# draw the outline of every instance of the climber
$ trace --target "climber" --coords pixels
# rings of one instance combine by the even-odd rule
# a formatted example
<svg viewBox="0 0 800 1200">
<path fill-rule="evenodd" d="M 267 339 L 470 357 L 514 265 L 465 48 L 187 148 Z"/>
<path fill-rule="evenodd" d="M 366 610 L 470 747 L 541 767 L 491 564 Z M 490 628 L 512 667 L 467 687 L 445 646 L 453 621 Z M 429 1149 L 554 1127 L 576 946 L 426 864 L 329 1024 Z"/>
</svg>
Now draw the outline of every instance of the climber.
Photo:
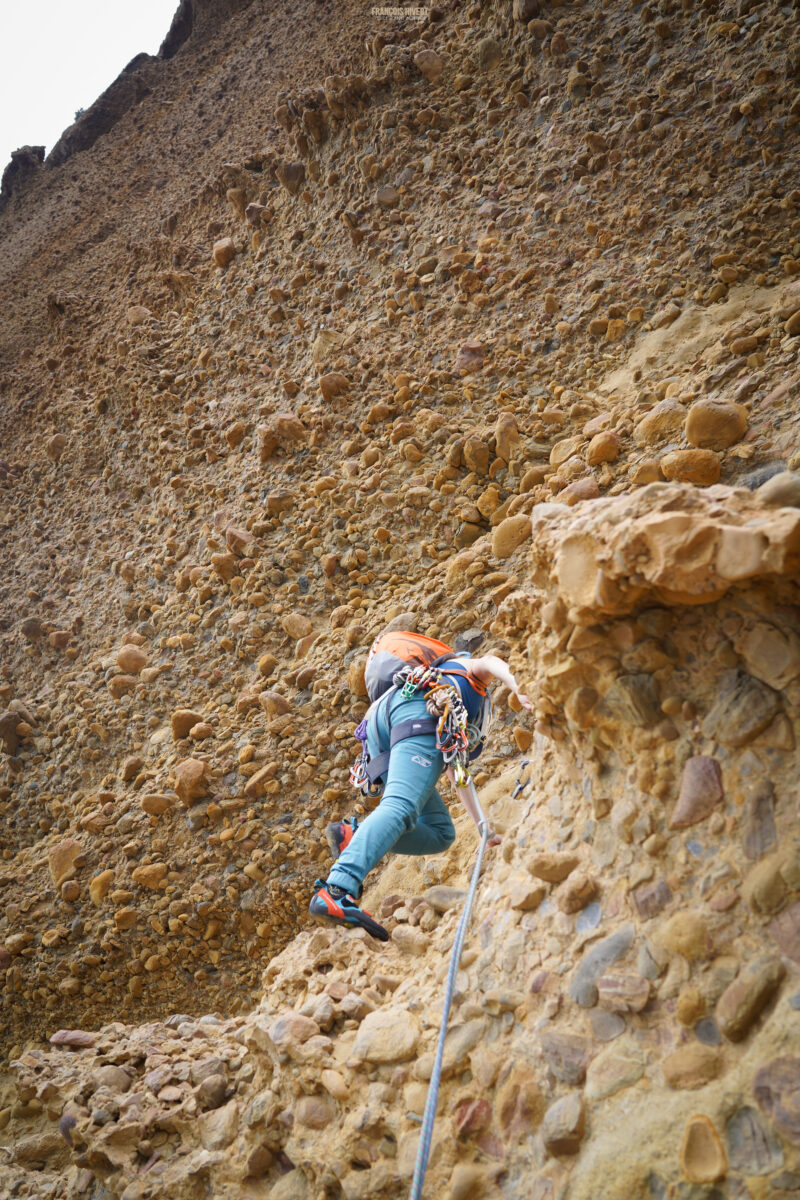
<svg viewBox="0 0 800 1200">
<path fill-rule="evenodd" d="M 377 939 L 387 941 L 388 933 L 357 903 L 366 874 L 389 852 L 412 855 L 428 855 L 443 852 L 456 838 L 453 823 L 435 784 L 446 769 L 459 798 L 477 825 L 479 817 L 467 763 L 479 753 L 488 732 L 491 710 L 487 684 L 495 678 L 511 690 L 525 709 L 533 708 L 527 697 L 520 693 L 508 665 L 496 655 L 473 657 L 455 654 L 441 643 L 412 634 L 383 635 L 372 645 L 365 676 L 372 703 L 356 734 L 364 741 L 364 752 L 350 779 L 367 794 L 383 793 L 379 805 L 362 822 L 349 817 L 328 826 L 326 837 L 336 862 L 326 879 L 317 879 L 308 911 L 312 916 L 346 926 L 360 926 Z M 490 832 L 490 846 L 499 843 L 499 836 Z"/>
</svg>

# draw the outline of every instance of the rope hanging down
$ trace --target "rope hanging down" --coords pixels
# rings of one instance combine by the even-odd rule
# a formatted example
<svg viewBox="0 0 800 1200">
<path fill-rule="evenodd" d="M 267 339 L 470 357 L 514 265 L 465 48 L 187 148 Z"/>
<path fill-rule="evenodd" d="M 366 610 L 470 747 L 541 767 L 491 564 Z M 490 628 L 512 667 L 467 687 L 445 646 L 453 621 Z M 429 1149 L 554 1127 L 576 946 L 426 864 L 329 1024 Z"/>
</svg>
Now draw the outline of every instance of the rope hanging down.
<svg viewBox="0 0 800 1200">
<path fill-rule="evenodd" d="M 479 828 L 481 841 L 463 911 L 455 936 L 446 985 L 441 1027 L 422 1123 L 420 1138 L 410 1196 L 410 1200 L 421 1200 L 422 1191 L 430 1150 L 441 1075 L 448 1020 L 463 946 L 472 910 L 484 854 L 489 838 L 489 825 L 481 808 L 474 785 L 470 780 L 473 799 L 480 817 Z"/>
</svg>

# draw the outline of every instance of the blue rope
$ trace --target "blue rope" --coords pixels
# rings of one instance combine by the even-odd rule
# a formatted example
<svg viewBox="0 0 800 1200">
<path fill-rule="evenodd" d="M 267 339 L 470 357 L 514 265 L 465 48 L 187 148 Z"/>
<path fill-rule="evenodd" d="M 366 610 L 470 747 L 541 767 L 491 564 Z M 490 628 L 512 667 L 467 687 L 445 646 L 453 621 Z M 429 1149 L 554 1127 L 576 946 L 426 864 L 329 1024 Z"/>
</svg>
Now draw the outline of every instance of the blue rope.
<svg viewBox="0 0 800 1200">
<path fill-rule="evenodd" d="M 447 1027 L 461 955 L 477 887 L 482 863 L 489 836 L 489 825 L 478 806 L 482 819 L 479 826 L 481 842 L 460 922 L 455 937 L 447 980 L 440 1033 L 422 1122 L 420 1138 L 410 1196 L 410 1200 L 420 1200 L 429 1157 L 440 1082 Z M 473 786 L 473 797 L 478 800 Z"/>
</svg>

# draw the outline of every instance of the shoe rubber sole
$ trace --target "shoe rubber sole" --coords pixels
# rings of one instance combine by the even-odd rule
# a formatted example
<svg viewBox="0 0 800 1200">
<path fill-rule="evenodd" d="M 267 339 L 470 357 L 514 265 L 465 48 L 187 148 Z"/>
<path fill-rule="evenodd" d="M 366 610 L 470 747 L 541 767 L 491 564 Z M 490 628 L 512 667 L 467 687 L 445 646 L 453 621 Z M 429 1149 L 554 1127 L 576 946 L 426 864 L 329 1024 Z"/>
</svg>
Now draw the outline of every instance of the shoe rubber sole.
<svg viewBox="0 0 800 1200">
<path fill-rule="evenodd" d="M 349 824 L 349 822 L 341 822 L 330 823 L 326 830 L 325 837 L 333 859 L 337 860 L 342 852 L 349 844 L 355 832 Z M 339 838 L 339 832 L 344 824 L 351 829 L 350 837 Z"/>
<path fill-rule="evenodd" d="M 363 928 L 374 939 L 384 942 L 389 940 L 388 931 L 363 910 L 354 905 L 339 905 L 325 890 L 324 895 L 318 892 L 312 898 L 309 908 L 309 915 L 319 921 L 349 928 Z"/>
</svg>

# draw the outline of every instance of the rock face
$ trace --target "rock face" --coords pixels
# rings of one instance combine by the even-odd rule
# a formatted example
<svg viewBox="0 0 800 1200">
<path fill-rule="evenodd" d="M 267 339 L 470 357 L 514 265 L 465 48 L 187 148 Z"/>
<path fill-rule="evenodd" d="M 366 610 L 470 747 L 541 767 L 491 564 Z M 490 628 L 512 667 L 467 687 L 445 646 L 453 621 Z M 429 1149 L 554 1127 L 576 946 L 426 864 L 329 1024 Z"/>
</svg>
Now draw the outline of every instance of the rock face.
<svg viewBox="0 0 800 1200">
<path fill-rule="evenodd" d="M 717 1022 L 724 1035 L 731 1041 L 738 1042 L 744 1038 L 761 1012 L 772 999 L 786 974 L 786 970 L 780 959 L 763 956 L 750 961 L 720 997 L 716 1012 Z"/>
<path fill-rule="evenodd" d="M 101 136 L 108 133 L 124 115 L 141 102 L 159 77 L 159 65 L 157 59 L 147 54 L 139 54 L 133 58 L 124 70 L 105 92 L 66 129 L 49 153 L 46 160 L 47 166 L 58 167 L 78 152 L 90 149 Z"/>
<path fill-rule="evenodd" d="M 784 1141 L 795 1147 L 800 1146 L 800 1121 L 797 1110 L 797 1096 L 800 1079 L 800 1058 L 782 1057 L 774 1060 L 760 1069 L 754 1080 L 753 1091 L 757 1104 L 770 1122 L 775 1133 Z"/>
<path fill-rule="evenodd" d="M 191 37 L 201 45 L 207 43 L 224 22 L 247 6 L 252 0 L 180 0 L 169 30 L 159 50 L 159 57 L 163 59 L 172 58 Z"/>
<path fill-rule="evenodd" d="M 506 654 L 532 711 L 495 684 L 493 731 L 474 769 L 482 804 L 503 842 L 487 852 L 454 993 L 426 1191 L 430 1196 L 556 1199 L 791 1196 L 800 1176 L 796 1034 L 800 997 L 800 862 L 796 800 L 800 719 L 797 156 L 799 27 L 792 4 L 471 3 L 409 8 L 402 22 L 359 2 L 182 0 L 158 58 L 139 55 L 43 161 L 36 147 L 17 152 L 2 185 L 0 274 L 0 980 L 0 1195 L 119 1200 L 255 1196 L 281 1200 L 400 1200 L 410 1189 L 453 939 L 477 844 L 468 815 L 451 806 L 458 837 L 443 855 L 390 855 L 367 878 L 364 902 L 391 934 L 379 945 L 359 931 L 307 926 L 309 891 L 328 872 L 327 824 L 370 807 L 348 784 L 353 731 L 365 714 L 364 661 L 378 631 L 414 629 L 469 652 Z"/>
<path fill-rule="evenodd" d="M 390 1010 L 369 1014 L 361 1024 L 353 1048 L 354 1055 L 364 1061 L 371 1063 L 386 1063 L 406 1060 L 414 1053 L 419 1037 L 419 1030 L 414 1019 L 400 1010 Z"/>
<path fill-rule="evenodd" d="M 699 401 L 692 405 L 686 419 L 686 438 L 693 446 L 704 449 L 719 451 L 724 450 L 741 439 L 747 428 L 746 410 L 740 405 L 725 401 L 707 399 Z"/>
<path fill-rule="evenodd" d="M 570 995 L 581 1007 L 590 1007 L 597 1002 L 597 982 L 609 967 L 624 957 L 632 946 L 635 934 L 634 927 L 629 924 L 595 944 L 584 957 L 570 985 Z"/>
<path fill-rule="evenodd" d="M 704 732 L 727 746 L 740 747 L 749 743 L 770 724 L 780 709 L 779 697 L 776 691 L 759 683 L 756 679 L 740 671 L 730 671 L 722 678 L 719 698 L 710 710 L 704 724 Z"/>
<path fill-rule="evenodd" d="M 684 768 L 678 802 L 670 820 L 670 828 L 675 829 L 694 825 L 708 816 L 723 797 L 721 770 L 718 761 L 712 758 L 697 756 L 689 759 Z"/>
<path fill-rule="evenodd" d="M 24 190 L 27 184 L 35 175 L 44 160 L 45 146 L 26 146 L 12 152 L 10 163 L 5 167 L 0 184 L 0 205 L 14 194 Z"/>
<path fill-rule="evenodd" d="M 724 1178 L 727 1168 L 727 1159 L 723 1145 L 713 1124 L 706 1116 L 694 1116 L 687 1124 L 681 1149 L 681 1165 L 684 1176 L 690 1183 L 705 1184 L 713 1183 Z"/>
</svg>

